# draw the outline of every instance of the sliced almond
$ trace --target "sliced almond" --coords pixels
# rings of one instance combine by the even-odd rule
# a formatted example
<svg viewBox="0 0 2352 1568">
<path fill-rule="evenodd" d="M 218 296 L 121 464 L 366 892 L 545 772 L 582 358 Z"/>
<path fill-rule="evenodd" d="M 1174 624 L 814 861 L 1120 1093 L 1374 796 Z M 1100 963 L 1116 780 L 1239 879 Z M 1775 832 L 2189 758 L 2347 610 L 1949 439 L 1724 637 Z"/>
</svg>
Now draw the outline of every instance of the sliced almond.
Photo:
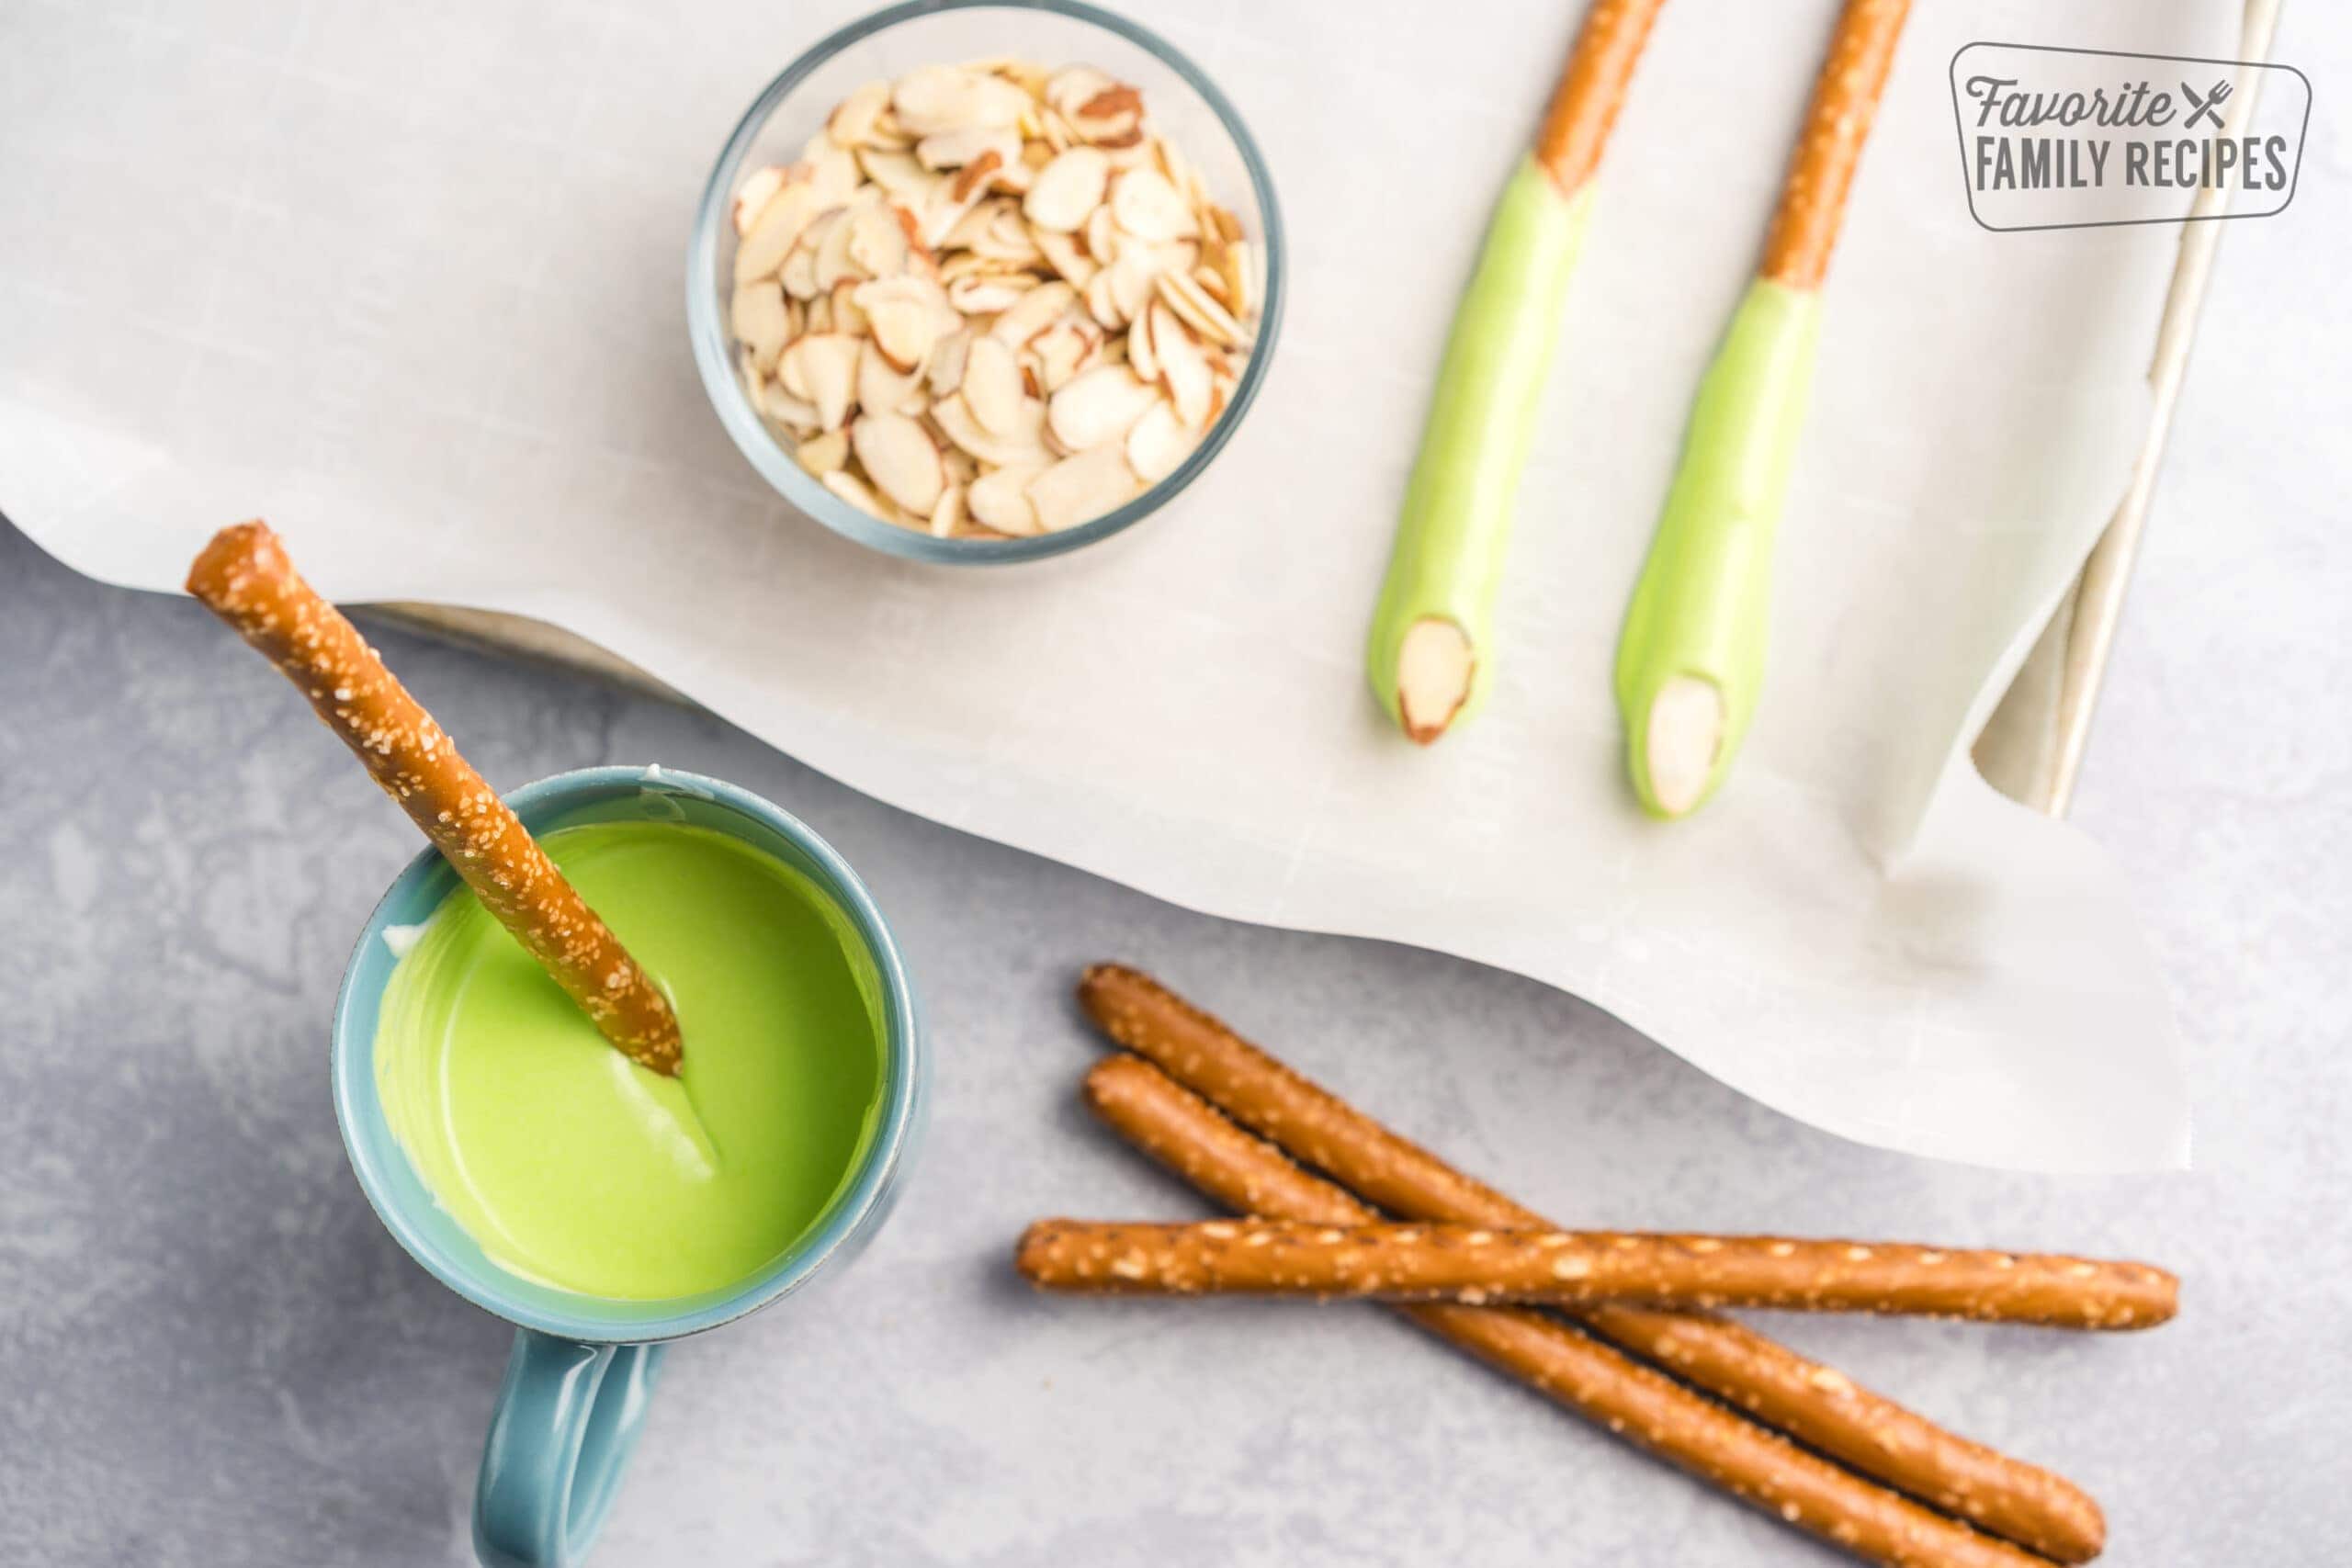
<svg viewBox="0 0 2352 1568">
<path fill-rule="evenodd" d="M 943 465 L 951 485 L 967 488 L 980 476 L 982 470 L 978 462 L 967 452 L 949 442 L 942 449 Z"/>
<path fill-rule="evenodd" d="M 852 448 L 873 485 L 899 507 L 918 516 L 928 517 L 940 498 L 946 479 L 938 449 L 917 421 L 900 413 L 866 412 L 849 427 Z"/>
<path fill-rule="evenodd" d="M 1161 273 L 1157 279 L 1157 291 L 1181 320 L 1199 332 L 1209 343 L 1223 347 L 1236 347 L 1247 342 L 1247 334 L 1232 316 L 1185 273 Z"/>
<path fill-rule="evenodd" d="M 732 209 L 732 220 L 739 238 L 748 236 L 765 204 L 780 190 L 786 177 L 786 172 L 782 166 L 769 165 L 752 170 L 738 188 Z"/>
<path fill-rule="evenodd" d="M 791 395 L 775 382 L 764 386 L 759 405 L 763 413 L 792 430 L 797 436 L 806 437 L 817 434 L 820 423 L 820 414 L 812 403 Z"/>
<path fill-rule="evenodd" d="M 1087 294 L 1088 308 L 1106 329 L 1114 330 L 1125 326 L 1146 309 L 1152 297 L 1157 268 L 1154 254 L 1148 248 L 1136 247 L 1125 250 L 1115 262 L 1100 272 L 1089 284 Z"/>
<path fill-rule="evenodd" d="M 933 344 L 951 326 L 943 290 L 928 278 L 910 274 L 861 286 L 854 297 L 866 316 L 874 340 L 896 368 L 910 373 L 921 365 Z"/>
<path fill-rule="evenodd" d="M 894 276 L 905 269 L 910 246 L 896 209 L 878 204 L 869 204 L 854 209 L 849 223 L 848 257 L 867 277 L 881 278 Z"/>
<path fill-rule="evenodd" d="M 1159 372 L 1151 335 L 1155 325 L 1152 317 L 1162 313 L 1156 309 L 1136 316 L 1126 335 L 1126 355 L 1128 364 L 1137 377 L 1146 381 L 1158 380 Z"/>
<path fill-rule="evenodd" d="M 865 483 L 844 469 L 836 469 L 820 476 L 820 481 L 828 491 L 862 511 L 883 521 L 895 521 L 887 504 Z"/>
<path fill-rule="evenodd" d="M 1125 440 L 1125 453 L 1130 468 L 1146 485 L 1157 484 L 1174 471 L 1199 443 L 1199 431 L 1186 426 L 1178 417 L 1171 404 L 1163 399 L 1132 426 Z"/>
<path fill-rule="evenodd" d="M 1043 434 L 1046 412 L 1045 403 L 1034 399 L 1024 400 L 1012 435 L 997 435 L 979 424 L 959 393 L 935 402 L 930 415 L 951 442 L 982 462 L 1003 467 L 1024 465 L 1042 466 L 1050 457 L 1044 444 Z"/>
<path fill-rule="evenodd" d="M 1028 483 L 1045 470 L 1043 463 L 1001 466 L 972 481 L 966 492 L 966 507 L 971 518 L 994 532 L 1012 536 L 1027 536 L 1044 532 L 1044 526 L 1027 495 Z"/>
<path fill-rule="evenodd" d="M 1187 428 L 1197 431 L 1205 427 L 1214 396 L 1211 368 L 1198 341 L 1162 299 L 1151 306 L 1152 340 L 1159 352 L 1159 378 L 1164 384 L 1176 416 Z"/>
<path fill-rule="evenodd" d="M 1400 642 L 1396 682 L 1400 721 L 1408 738 L 1424 746 L 1441 737 L 1469 696 L 1476 668 L 1476 653 L 1466 633 L 1452 619 L 1431 616 L 1415 621 Z"/>
<path fill-rule="evenodd" d="M 747 398 L 755 409 L 763 407 L 766 389 L 769 384 L 768 379 L 753 363 L 751 349 L 738 344 L 735 354 L 735 363 L 742 389 Z"/>
<path fill-rule="evenodd" d="M 1674 818 L 1687 815 L 1704 799 L 1713 773 L 1726 724 L 1726 708 L 1721 690 L 1711 679 L 1689 674 L 1669 676 L 1657 692 L 1647 717 L 1645 753 L 1652 799 L 1660 811 Z"/>
<path fill-rule="evenodd" d="M 1127 465 L 1122 446 L 1116 441 L 1082 451 L 1054 465 L 1029 481 L 1026 493 L 1040 523 L 1048 533 L 1073 527 L 1110 511 L 1135 496 L 1140 483 Z"/>
<path fill-rule="evenodd" d="M 1204 186 L 1197 172 L 1178 148 L 1164 136 L 1153 138 L 1151 143 L 1152 164 L 1184 197 L 1189 205 L 1202 201 Z"/>
<path fill-rule="evenodd" d="M 1075 147 L 1062 152 L 1038 173 L 1023 200 L 1023 215 L 1039 229 L 1067 233 L 1079 228 L 1102 200 L 1110 165 L 1101 152 L 1090 148 Z"/>
<path fill-rule="evenodd" d="M 738 286 L 733 292 L 729 312 L 730 330 L 736 342 L 750 349 L 753 365 L 763 374 L 772 370 L 790 333 L 790 323 L 781 287 L 773 277 Z"/>
<path fill-rule="evenodd" d="M 1116 80 L 1096 68 L 1082 64 L 1074 64 L 1054 72 L 1046 79 L 1043 94 L 1044 101 L 1057 111 L 1065 115 L 1076 111 L 1080 106 L 1091 100 L 1102 92 L 1117 85 Z"/>
<path fill-rule="evenodd" d="M 972 235 L 968 244 L 974 253 L 1013 267 L 1029 268 L 1044 259 L 1034 231 L 1023 218 L 1017 203 L 1004 199 L 990 202 L 982 209 L 989 215 L 978 232 Z"/>
<path fill-rule="evenodd" d="M 1081 241 L 1075 236 L 1032 227 L 1031 233 L 1035 243 L 1046 261 L 1061 278 L 1081 288 L 1098 270 L 1096 263 L 1086 254 Z"/>
<path fill-rule="evenodd" d="M 853 335 L 863 336 L 868 333 L 869 327 L 862 310 L 855 302 L 854 291 L 863 285 L 845 279 L 836 284 L 828 297 L 832 330 Z"/>
<path fill-rule="evenodd" d="M 1096 209 L 1089 217 L 1083 231 L 1087 251 L 1099 267 L 1106 267 L 1117 260 L 1121 249 L 1117 226 L 1106 204 Z"/>
<path fill-rule="evenodd" d="M 1082 373 L 1052 395 L 1048 407 L 1048 426 L 1057 441 L 1068 451 L 1080 452 L 1119 440 L 1160 396 L 1157 386 L 1139 380 L 1127 366 L 1105 366 Z"/>
<path fill-rule="evenodd" d="M 932 347 L 926 375 L 927 386 L 933 399 L 944 398 L 959 389 L 965 377 L 969 347 L 975 339 L 970 328 L 960 328 L 940 337 Z"/>
<path fill-rule="evenodd" d="M 879 212 L 878 203 L 869 202 L 847 211 L 843 220 L 830 227 L 817 244 L 813 265 L 813 278 L 820 292 L 830 292 L 836 284 L 845 279 L 857 280 L 866 276 L 853 255 L 853 246 L 858 236 L 861 215 Z"/>
<path fill-rule="evenodd" d="M 856 370 L 861 340 L 846 334 L 827 333 L 804 336 L 787 348 L 779 362 L 779 379 L 798 389 L 816 412 L 818 428 L 830 432 L 841 427 L 854 401 Z"/>
<path fill-rule="evenodd" d="M 941 179 L 923 167 L 911 153 L 870 149 L 861 152 L 858 157 L 867 177 L 889 195 L 920 207 Z"/>
<path fill-rule="evenodd" d="M 1255 313 L 1258 308 L 1253 250 L 1246 241 L 1233 241 L 1220 247 L 1217 259 L 1220 270 L 1226 281 L 1226 292 L 1221 301 L 1238 321 Z"/>
<path fill-rule="evenodd" d="M 917 138 L 969 128 L 1013 126 L 1030 105 L 1029 95 L 1009 82 L 952 64 L 920 67 L 895 82 L 889 104 L 901 129 Z"/>
<path fill-rule="evenodd" d="M 991 334 L 1018 348 L 1058 318 L 1078 300 L 1077 291 L 1065 282 L 1046 281 L 1024 291 L 1016 301 L 1005 309 L 989 329 Z"/>
<path fill-rule="evenodd" d="M 968 352 L 961 387 L 965 402 L 977 421 L 989 432 L 1001 437 L 1014 433 L 1024 399 L 1021 372 L 1013 349 L 1001 339 L 987 335 L 975 341 Z"/>
<path fill-rule="evenodd" d="M 1153 243 L 1195 237 L 1199 231 L 1196 218 L 1185 198 L 1162 173 L 1151 167 L 1136 167 L 1121 174 L 1111 185 L 1109 200 L 1114 220 L 1125 231 Z"/>
<path fill-rule="evenodd" d="M 937 250 L 987 195 L 984 187 L 977 183 L 967 184 L 965 177 L 973 172 L 969 169 L 932 187 L 917 216 L 922 243 Z"/>
<path fill-rule="evenodd" d="M 810 221 L 784 260 L 777 275 L 785 291 L 791 298 L 806 301 L 819 294 L 815 275 L 815 255 L 827 232 L 843 220 L 844 215 L 840 209 L 820 214 Z"/>
<path fill-rule="evenodd" d="M 1030 340 L 1027 350 L 1036 367 L 1041 391 L 1049 395 L 1062 389 L 1084 368 L 1102 341 L 1102 332 L 1090 321 L 1072 314 L 1065 316 Z"/>
<path fill-rule="evenodd" d="M 864 341 L 857 369 L 856 400 L 859 407 L 869 412 L 886 412 L 914 415 L 923 412 L 930 403 L 930 394 L 922 370 L 901 371 L 893 365 L 871 338 Z"/>
<path fill-rule="evenodd" d="M 830 294 L 820 294 L 805 303 L 805 333 L 822 334 L 833 331 Z"/>
<path fill-rule="evenodd" d="M 933 536 L 944 538 L 955 536 L 963 521 L 965 492 L 961 485 L 950 483 L 944 488 L 929 516 L 929 530 Z"/>
<path fill-rule="evenodd" d="M 845 148 L 861 149 L 869 145 L 880 116 L 890 106 L 892 88 L 889 81 L 877 79 L 862 84 L 840 102 L 827 121 L 827 132 L 836 143 Z"/>
<path fill-rule="evenodd" d="M 863 182 L 862 168 L 854 153 L 834 143 L 821 131 L 806 147 L 800 172 L 828 206 L 848 200 Z"/>
<path fill-rule="evenodd" d="M 841 468 L 849 455 L 849 440 L 845 432 L 835 431 L 801 440 L 796 445 L 793 455 L 801 467 L 812 475 L 820 478 Z"/>
<path fill-rule="evenodd" d="M 785 184 L 764 204 L 738 249 L 733 266 L 736 282 L 754 281 L 775 274 L 802 231 L 820 211 L 821 198 L 812 185 L 797 181 Z"/>
<path fill-rule="evenodd" d="M 993 315 L 1007 310 L 1019 301 L 1035 282 L 1032 274 L 985 272 L 959 276 L 947 286 L 946 295 L 949 305 L 967 315 Z"/>
<path fill-rule="evenodd" d="M 933 171 L 960 169 L 978 161 L 985 152 L 995 152 L 1000 166 L 1018 159 L 1022 142 L 1017 130 L 1010 128 L 970 126 L 924 136 L 915 146 L 914 157 L 922 167 Z"/>
</svg>

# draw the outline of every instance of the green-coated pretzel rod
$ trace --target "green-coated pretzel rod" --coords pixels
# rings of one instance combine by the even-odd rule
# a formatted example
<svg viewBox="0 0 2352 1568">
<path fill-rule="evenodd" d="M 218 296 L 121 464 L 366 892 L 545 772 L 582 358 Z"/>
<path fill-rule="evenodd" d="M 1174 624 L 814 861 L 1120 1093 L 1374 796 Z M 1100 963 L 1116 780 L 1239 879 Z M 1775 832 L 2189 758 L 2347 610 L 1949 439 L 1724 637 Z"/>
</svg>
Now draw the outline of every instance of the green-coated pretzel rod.
<svg viewBox="0 0 2352 1568">
<path fill-rule="evenodd" d="M 1662 0 L 1595 0 L 1584 20 L 1534 147 L 1511 175 L 1492 219 L 1472 281 L 1457 308 L 1397 527 L 1367 648 L 1367 673 L 1377 699 L 1408 737 L 1427 745 L 1476 708 L 1490 685 L 1493 669 L 1492 610 L 1504 565 L 1514 503 L 1592 195 L 1593 175 L 1623 94 Z"/>
<path fill-rule="evenodd" d="M 1677 470 L 1621 635 L 1613 683 L 1627 731 L 1629 774 L 1640 805 L 1656 817 L 1681 817 L 1703 804 L 1725 778 L 1755 710 L 1766 662 L 1775 538 L 1809 400 L 1823 284 L 1850 183 L 1907 13 L 1909 0 L 1848 0 L 1817 80 L 1759 265 L 1697 391 Z"/>
</svg>

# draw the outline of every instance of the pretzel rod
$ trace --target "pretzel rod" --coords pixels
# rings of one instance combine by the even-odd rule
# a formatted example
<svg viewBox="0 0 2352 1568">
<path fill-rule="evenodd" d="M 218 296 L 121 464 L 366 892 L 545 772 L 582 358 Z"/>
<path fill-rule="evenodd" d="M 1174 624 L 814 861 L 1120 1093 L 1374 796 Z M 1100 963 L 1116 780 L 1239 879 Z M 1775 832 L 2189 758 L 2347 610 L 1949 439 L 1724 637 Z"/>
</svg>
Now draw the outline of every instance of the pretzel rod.
<svg viewBox="0 0 2352 1568">
<path fill-rule="evenodd" d="M 1761 276 L 1796 290 L 1819 289 L 1838 238 L 1845 206 L 1907 15 L 1910 0 L 1847 0 L 1815 84 L 1802 134 L 1793 152 L 1770 229 L 1759 270 Z"/>
<path fill-rule="evenodd" d="M 1513 1308 L 1422 1303 L 1396 1308 L 1408 1321 L 1533 1387 L 1561 1406 L 1769 1514 L 1869 1562 L 1898 1568 L 2032 1568 L 2043 1560 L 1876 1486 L 1549 1316 Z M 1360 1225 L 1374 1218 L 1370 1209 L 1330 1183 L 1308 1174 L 1148 1063 L 1114 1056 L 1098 1064 L 1085 1078 L 1085 1095 L 1095 1112 L 1136 1148 L 1228 1209 L 1317 1225 Z"/>
<path fill-rule="evenodd" d="M 297 574 L 276 534 L 256 520 L 220 531 L 195 560 L 187 589 L 277 665 L 421 829 L 497 919 L 585 1011 L 612 1044 L 651 1070 L 674 1077 L 683 1056 L 678 1024 L 667 999 L 548 858 L 502 798 L 459 754 L 437 724 L 408 694 L 354 626 Z"/>
<path fill-rule="evenodd" d="M 1674 1314 L 1626 1306 L 1594 1306 L 1573 1313 L 1584 1327 L 1877 1480 L 2064 1562 L 2087 1562 L 2103 1547 L 2105 1522 L 2095 1501 L 2064 1478 L 1964 1438 L 1737 1323 L 1703 1314 Z M 1111 1039 L 1150 1061 L 1236 1121 L 1332 1177 L 1369 1202 L 1405 1219 L 1531 1229 L 1555 1228 L 1542 1217 L 1396 1134 L 1133 969 L 1108 964 L 1090 968 L 1080 987 L 1080 1005 Z"/>
<path fill-rule="evenodd" d="M 1552 97 L 1536 141 L 1534 156 L 1564 195 L 1572 197 L 1594 174 L 1653 25 L 1666 0 L 1592 0 Z"/>
<path fill-rule="evenodd" d="M 1493 612 L 1505 566 L 1517 492 L 1561 327 L 1566 297 L 1592 203 L 1594 173 L 1662 0 L 1593 0 L 1555 90 L 1539 137 L 1512 174 L 1493 213 L 1474 275 L 1457 304 L 1368 637 L 1364 665 L 1375 698 L 1409 739 L 1428 745 L 1470 716 L 1492 683 Z"/>
<path fill-rule="evenodd" d="M 1340 1228 L 1266 1220 L 1172 1224 L 1054 1220 L 1033 1224 L 1020 1243 L 1016 1265 L 1040 1289 L 1081 1293 L 1215 1294 L 1570 1304 L 1614 1302 L 1670 1308 L 1734 1307 L 1945 1317 L 2083 1329 L 2153 1327 L 2175 1314 L 2177 1280 L 2146 1265 L 2046 1255 L 1936 1248 L 1906 1244 L 1647 1233 L 1576 1232 L 1393 1223 Z"/>
</svg>

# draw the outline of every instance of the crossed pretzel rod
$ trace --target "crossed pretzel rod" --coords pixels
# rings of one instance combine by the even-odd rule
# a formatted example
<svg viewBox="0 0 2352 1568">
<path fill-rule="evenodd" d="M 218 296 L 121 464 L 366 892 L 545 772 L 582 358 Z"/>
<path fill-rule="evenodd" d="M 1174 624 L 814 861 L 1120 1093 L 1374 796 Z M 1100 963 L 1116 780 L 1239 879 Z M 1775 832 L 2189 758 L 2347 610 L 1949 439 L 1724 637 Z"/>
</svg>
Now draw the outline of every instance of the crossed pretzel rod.
<svg viewBox="0 0 2352 1568">
<path fill-rule="evenodd" d="M 1566 1232 L 1389 1130 L 1133 968 L 1098 964 L 1080 983 L 1080 1008 L 1126 1055 L 1098 1063 L 1084 1081 L 1090 1107 L 1129 1143 L 1246 1221 L 1170 1227 L 1045 1222 L 1023 1239 L 1020 1266 L 1043 1287 L 1078 1291 L 1366 1295 L 1386 1300 L 1409 1321 L 1534 1388 L 1575 1413 L 1794 1527 L 1887 1568 L 2014 1568 L 2088 1562 L 2104 1545 L 2105 1521 L 2094 1499 L 2062 1476 L 1968 1439 L 1736 1322 L 1690 1305 L 1701 1301 L 1833 1310 L 1897 1311 L 2105 1328 L 2152 1326 L 2173 1314 L 2177 1280 L 2151 1266 L 2030 1255 L 1819 1242 Z M 1496 1303 L 1541 1300 L 1550 1310 Z"/>
</svg>

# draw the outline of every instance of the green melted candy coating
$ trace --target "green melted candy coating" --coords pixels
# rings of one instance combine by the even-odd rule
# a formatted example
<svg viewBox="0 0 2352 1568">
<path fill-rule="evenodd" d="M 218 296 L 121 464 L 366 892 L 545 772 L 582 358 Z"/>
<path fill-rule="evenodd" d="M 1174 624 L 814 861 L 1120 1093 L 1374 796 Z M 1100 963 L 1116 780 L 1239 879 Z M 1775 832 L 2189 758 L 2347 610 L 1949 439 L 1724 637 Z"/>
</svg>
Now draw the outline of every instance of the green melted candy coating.
<svg viewBox="0 0 2352 1568">
<path fill-rule="evenodd" d="M 1589 211 L 1592 186 L 1566 197 L 1530 156 L 1512 175 L 1492 218 L 1474 277 L 1457 307 L 1395 536 L 1389 566 L 1370 633 L 1366 657 L 1368 678 L 1382 706 L 1401 725 L 1396 680 L 1400 648 L 1408 629 L 1425 617 L 1451 620 L 1467 634 L 1476 657 L 1472 689 L 1454 723 L 1475 714 L 1490 686 L 1494 666 L 1491 615 L 1504 568 L 1519 480 L 1530 450 L 1540 400 L 1558 341 L 1566 292 Z"/>
<path fill-rule="evenodd" d="M 1727 774 L 1754 712 L 1766 662 L 1775 537 L 1807 410 L 1820 315 L 1820 296 L 1758 278 L 1744 297 L 1696 394 L 1678 468 L 1621 636 L 1613 682 L 1628 734 L 1631 781 L 1645 811 L 1666 816 L 1652 789 L 1647 766 L 1647 722 L 1660 688 L 1676 674 L 1703 678 L 1716 685 L 1726 708 L 1723 733 L 1700 804 L 1712 795 Z"/>
<path fill-rule="evenodd" d="M 547 852 L 676 1003 L 686 1047 L 682 1076 L 666 1079 L 625 1058 L 462 886 L 441 905 L 388 982 L 375 1046 L 376 1077 L 388 1122 L 426 1187 L 492 1260 L 519 1276 L 605 1298 L 659 1301 L 730 1288 L 781 1256 L 825 1214 L 858 1168 L 878 1124 L 885 1078 L 876 974 L 845 916 L 811 881 L 756 849 L 708 829 L 666 821 L 575 826 L 545 836 Z"/>
</svg>

